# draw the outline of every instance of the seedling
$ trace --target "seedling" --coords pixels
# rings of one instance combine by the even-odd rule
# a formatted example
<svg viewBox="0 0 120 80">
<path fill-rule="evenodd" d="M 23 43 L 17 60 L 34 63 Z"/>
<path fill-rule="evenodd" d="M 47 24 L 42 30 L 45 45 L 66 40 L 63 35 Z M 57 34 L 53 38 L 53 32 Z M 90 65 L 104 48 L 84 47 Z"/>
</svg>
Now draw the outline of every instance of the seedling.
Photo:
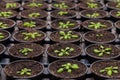
<svg viewBox="0 0 120 80">
<path fill-rule="evenodd" d="M 93 23 L 95 22 L 90 22 L 90 25 L 87 26 L 90 28 L 96 29 L 105 28 L 107 26 L 100 23 L 101 22 Z"/>
<path fill-rule="evenodd" d="M 107 47 L 109 48 L 105 48 L 102 44 L 101 46 L 100 44 L 99 49 L 94 49 L 93 51 L 96 55 L 97 53 L 99 57 L 103 56 L 105 54 L 110 55 L 111 53 L 112 48 Z"/>
<path fill-rule="evenodd" d="M 36 22 L 32 21 L 28 21 L 30 22 L 25 22 L 24 21 L 23 26 L 32 28 L 36 26 Z"/>
<path fill-rule="evenodd" d="M 6 11 L 8 12 L 0 12 L 0 17 L 10 17 L 13 13 L 10 11 Z"/>
<path fill-rule="evenodd" d="M 105 73 L 106 72 L 108 76 L 112 76 L 114 72 L 116 75 L 118 72 L 118 68 L 119 70 L 118 66 L 112 67 L 114 66 L 109 66 L 111 67 L 107 67 L 105 68 L 100 70 L 100 73 Z"/>
<path fill-rule="evenodd" d="M 92 14 L 86 14 L 87 17 L 92 18 L 96 18 L 100 16 L 100 14 L 96 12 Z"/>
<path fill-rule="evenodd" d="M 30 18 L 36 18 L 40 16 L 40 13 L 39 13 L 35 12 L 37 13 L 32 13 L 28 15 Z"/>
<path fill-rule="evenodd" d="M 87 2 L 88 9 L 89 8 L 93 8 L 91 9 L 98 8 L 98 4 L 94 3 Z"/>
<path fill-rule="evenodd" d="M 54 6 L 60 8 L 61 9 L 65 9 L 69 7 L 64 3 L 60 3 L 62 4 L 54 4 Z"/>
<path fill-rule="evenodd" d="M 8 28 L 8 25 L 2 22 L 0 22 L 0 28 L 4 29 Z"/>
<path fill-rule="evenodd" d="M 78 38 L 78 35 L 75 35 L 71 32 L 73 31 L 63 32 L 65 31 L 61 31 L 59 32 L 60 36 L 60 39 L 63 39 L 68 40 L 74 38 Z"/>
<path fill-rule="evenodd" d="M 24 32 L 22 33 L 24 36 L 24 40 L 27 40 L 31 38 L 31 39 L 35 39 L 36 37 L 40 37 L 42 35 L 37 32 L 31 32 L 33 33 L 29 32 Z"/>
<path fill-rule="evenodd" d="M 60 11 L 59 10 L 58 15 L 63 16 L 63 15 L 67 15 L 69 13 L 66 11 Z"/>
<path fill-rule="evenodd" d="M 30 53 L 28 52 L 32 52 L 34 50 L 30 48 L 22 48 L 24 49 L 20 49 L 19 52 L 26 56 Z"/>
<path fill-rule="evenodd" d="M 44 4 L 38 3 L 33 2 L 28 5 L 28 6 L 33 7 L 40 7 Z"/>
<path fill-rule="evenodd" d="M 96 34 L 96 37 L 99 38 L 103 37 L 103 34 Z"/>
<path fill-rule="evenodd" d="M 118 8 L 120 8 L 120 3 L 119 3 L 115 6 Z"/>
<path fill-rule="evenodd" d="M 75 26 L 75 24 L 74 23 L 70 23 L 70 21 L 65 22 L 67 23 L 61 22 L 59 22 L 59 28 L 63 28 L 63 29 Z"/>
<path fill-rule="evenodd" d="M 115 2 L 120 2 L 120 0 L 112 0 Z"/>
<path fill-rule="evenodd" d="M 120 17 L 120 11 L 117 11 L 117 12 L 116 16 L 119 17 Z"/>
<path fill-rule="evenodd" d="M 4 39 L 5 37 L 3 33 L 0 33 L 0 39 Z"/>
<path fill-rule="evenodd" d="M 58 57 L 59 55 L 60 57 L 65 55 L 69 56 L 71 54 L 69 53 L 74 51 L 74 48 L 69 47 L 65 47 L 67 48 L 59 50 L 54 50 L 55 53 L 58 53 Z"/>
<path fill-rule="evenodd" d="M 26 75 L 30 76 L 31 74 L 31 69 L 25 68 L 24 68 L 19 71 L 17 71 L 17 74 L 22 75 L 20 76 Z"/>
<path fill-rule="evenodd" d="M 15 3 L 6 3 L 6 7 L 7 9 L 12 8 L 16 8 L 17 6 L 17 4 Z"/>
</svg>

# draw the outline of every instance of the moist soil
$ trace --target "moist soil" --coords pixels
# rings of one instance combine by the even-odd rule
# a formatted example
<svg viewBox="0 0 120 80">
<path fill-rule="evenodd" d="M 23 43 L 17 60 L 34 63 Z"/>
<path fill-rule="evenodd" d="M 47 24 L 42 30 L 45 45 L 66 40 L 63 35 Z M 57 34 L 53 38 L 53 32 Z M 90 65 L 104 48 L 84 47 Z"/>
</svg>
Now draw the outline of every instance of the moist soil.
<svg viewBox="0 0 120 80">
<path fill-rule="evenodd" d="M 71 60 L 59 60 L 57 61 L 56 61 L 50 64 L 49 66 L 49 70 L 51 74 L 57 77 L 64 78 L 77 78 L 83 76 L 86 72 L 86 68 L 87 70 L 86 66 L 81 63 L 77 61 Z M 78 64 L 79 68 L 80 69 L 74 70 L 70 73 L 69 73 L 65 71 L 61 73 L 57 73 L 57 70 L 62 67 L 60 66 L 67 63 L 76 64 Z"/>
<path fill-rule="evenodd" d="M 5 38 L 4 39 L 0 39 L 0 41 L 4 41 L 4 40 L 8 39 L 9 35 L 9 32 L 4 30 L 0 30 L 0 34 L 1 32 L 3 34 Z"/>
<path fill-rule="evenodd" d="M 82 25 L 84 25 L 82 26 L 90 30 L 102 30 L 100 31 L 105 30 L 107 30 L 113 27 L 112 22 L 108 20 L 101 20 L 97 19 L 99 20 L 90 20 L 84 21 Z M 102 25 L 106 25 L 106 27 L 99 28 L 99 29 L 90 28 L 87 26 L 91 25 L 91 22 L 98 23 L 99 21 Z"/>
<path fill-rule="evenodd" d="M 47 26 L 45 26 L 46 22 L 45 21 L 38 19 L 33 20 L 27 19 L 25 20 L 19 22 L 21 23 L 18 23 L 17 27 L 21 28 L 19 29 L 25 29 L 27 30 L 32 29 L 41 29 Z M 36 22 L 36 26 L 32 28 L 27 27 L 23 25 L 25 21 L 26 22 L 30 22 L 31 21 Z"/>
<path fill-rule="evenodd" d="M 78 35 L 78 38 L 74 38 L 65 40 L 66 39 L 60 39 L 60 35 L 58 30 L 57 32 L 53 32 L 50 36 L 51 40 L 58 42 L 66 42 L 64 43 L 69 42 L 75 42 L 80 40 L 81 39 L 81 35 L 78 33 L 73 31 L 72 34 L 77 35 Z M 67 32 L 66 30 L 65 32 Z"/>
<path fill-rule="evenodd" d="M 84 36 L 85 39 L 90 42 L 97 43 L 107 43 L 111 42 L 116 38 L 115 35 L 108 31 L 101 31 L 99 32 L 93 31 L 86 33 Z M 102 34 L 104 36 L 99 37 L 95 36 L 98 34 Z"/>
<path fill-rule="evenodd" d="M 109 2 L 106 4 L 109 8 L 114 9 L 118 9 L 119 11 L 120 7 L 116 7 L 118 3 L 119 2 Z"/>
<path fill-rule="evenodd" d="M 40 75 L 43 70 L 43 67 L 39 62 L 30 60 L 22 60 L 20 61 L 13 62 L 5 67 L 4 70 L 7 75 L 8 76 L 16 78 L 27 78 L 39 75 L 39 73 Z M 30 76 L 26 75 L 22 75 L 22 76 L 16 73 L 16 72 L 21 70 L 22 69 L 24 68 L 31 69 L 31 75 Z"/>
<path fill-rule="evenodd" d="M 8 51 L 9 54 L 14 57 L 23 58 L 33 58 L 39 56 L 43 53 L 44 50 L 43 47 L 37 44 L 32 43 L 30 44 L 31 43 L 24 44 L 26 43 L 22 43 L 20 44 L 14 44 L 14 46 L 11 46 Z M 23 49 L 24 48 L 28 48 L 33 49 L 33 51 L 28 53 L 28 55 L 25 55 L 19 52 L 19 50 Z"/>
<path fill-rule="evenodd" d="M 105 45 L 102 44 L 105 48 L 111 48 L 113 50 L 109 51 L 112 53 L 110 55 L 104 54 L 103 56 L 99 57 L 98 54 L 93 52 L 95 48 L 96 49 L 101 49 L 99 48 L 100 44 L 94 44 L 96 45 L 91 45 L 86 49 L 86 53 L 90 56 L 94 58 L 103 59 L 108 59 L 118 57 L 120 53 L 120 50 L 116 47 L 113 45 L 107 44 L 103 44 Z"/>
<path fill-rule="evenodd" d="M 80 26 L 76 21 L 69 19 L 59 19 L 52 22 L 52 28 L 56 29 L 67 30 L 72 30 L 78 28 Z M 59 28 L 59 22 L 67 23 L 65 22 L 70 21 L 70 23 L 74 23 L 75 25 L 76 26 L 72 26 L 68 28 L 62 29 L 64 28 Z"/>
<path fill-rule="evenodd" d="M 120 18 L 120 16 L 116 16 L 116 15 L 119 10 L 113 10 L 110 12 L 112 17 L 116 18 Z"/>
<path fill-rule="evenodd" d="M 111 60 L 105 60 L 107 61 L 103 61 L 95 62 L 91 67 L 91 71 L 95 74 L 102 77 L 109 78 L 120 78 L 120 62 L 119 61 Z M 107 68 L 105 67 L 110 67 L 111 66 L 118 66 L 119 67 L 118 71 L 119 73 L 118 74 L 114 74 L 114 72 L 112 76 L 108 76 L 106 73 L 106 72 L 101 74 L 99 71 L 102 69 Z"/>
<path fill-rule="evenodd" d="M 14 33 L 13 38 L 14 36 L 14 39 L 20 42 L 37 42 L 43 40 L 45 38 L 45 34 L 41 31 L 31 30 L 32 31 L 25 30 L 24 30 L 17 32 L 18 33 Z M 34 38 L 36 39 L 29 38 L 28 40 L 24 40 L 24 35 L 21 34 L 25 32 L 28 32 L 26 33 L 32 32 L 30 33 L 34 32 L 32 33 L 37 32 L 40 34 L 41 34 L 41 36 Z"/>
<path fill-rule="evenodd" d="M 0 44 L 0 53 L 1 55 L 4 50 L 4 46 Z"/>
<path fill-rule="evenodd" d="M 119 30 L 120 28 L 120 20 L 116 22 L 115 25 Z"/>
<path fill-rule="evenodd" d="M 78 45 L 70 44 L 65 44 L 61 43 L 63 44 L 55 44 L 50 46 L 47 51 L 48 51 L 48 55 L 49 55 L 56 58 L 73 58 L 79 56 L 81 54 L 81 50 L 80 47 L 76 46 Z M 65 49 L 67 47 L 74 48 L 74 51 L 70 52 L 70 55 L 68 56 L 65 55 L 60 57 L 59 55 L 58 57 L 58 53 L 55 53 L 54 50 L 59 50 L 60 52 L 61 49 Z"/>
</svg>

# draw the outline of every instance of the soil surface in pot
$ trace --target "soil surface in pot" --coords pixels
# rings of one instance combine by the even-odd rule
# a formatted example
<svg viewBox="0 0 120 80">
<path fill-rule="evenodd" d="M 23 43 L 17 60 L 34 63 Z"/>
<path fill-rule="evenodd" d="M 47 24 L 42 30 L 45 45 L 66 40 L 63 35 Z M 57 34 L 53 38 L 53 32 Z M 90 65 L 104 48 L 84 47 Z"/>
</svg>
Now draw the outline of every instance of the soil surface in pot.
<svg viewBox="0 0 120 80">
<path fill-rule="evenodd" d="M 57 61 L 56 61 L 50 64 L 49 66 L 49 70 L 51 74 L 57 77 L 64 78 L 77 78 L 82 76 L 86 73 L 87 67 L 82 63 L 77 61 L 71 60 L 59 60 Z M 76 64 L 78 64 L 79 68 L 80 69 L 74 70 L 70 73 L 68 73 L 67 71 L 61 72 L 63 73 L 59 73 L 56 71 L 60 68 L 61 68 L 62 65 L 65 64 L 67 63 Z"/>
<path fill-rule="evenodd" d="M 116 18 L 120 18 L 120 14 L 118 14 L 120 11 L 120 10 L 113 10 L 110 12 L 112 17 Z"/>
<path fill-rule="evenodd" d="M 116 22 L 115 25 L 116 27 L 120 29 L 120 20 Z"/>
<path fill-rule="evenodd" d="M 79 56 L 81 54 L 81 50 L 80 47 L 76 46 L 78 45 L 72 44 L 65 44 L 61 43 L 63 44 L 59 43 L 61 44 L 55 44 L 50 46 L 47 51 L 48 51 L 48 55 L 49 55 L 56 58 L 73 58 Z M 61 56 L 57 55 L 60 53 L 55 53 L 54 51 L 56 50 L 61 51 L 61 49 L 66 49 L 66 47 L 69 47 L 74 49 L 75 50 L 68 53 L 71 55 L 65 55 Z"/>
<path fill-rule="evenodd" d="M 15 44 L 8 49 L 8 53 L 13 56 L 15 57 L 22 58 L 33 58 L 39 56 L 43 53 L 44 50 L 43 47 L 37 44 L 31 43 L 32 44 L 28 43 L 23 43 L 19 44 Z M 28 48 L 33 50 L 30 52 L 28 52 L 28 55 L 25 55 L 19 51 L 25 48 Z"/>
<path fill-rule="evenodd" d="M 109 2 L 106 4 L 109 8 L 113 9 L 117 9 L 120 10 L 120 7 L 119 2 Z M 119 5 L 119 6 L 118 7 L 118 5 Z"/>
<path fill-rule="evenodd" d="M 9 38 L 10 36 L 9 32 L 4 30 L 0 30 L 0 34 L 1 32 L 4 37 L 5 38 L 0 39 L 0 41 L 3 41 Z"/>
<path fill-rule="evenodd" d="M 6 66 L 5 66 L 4 70 L 7 76 L 13 77 L 16 78 L 27 78 L 34 77 L 41 74 L 43 70 L 43 67 L 39 62 L 31 60 L 19 60 L 21 61 L 17 61 L 13 62 L 10 64 Z M 18 71 L 22 71 L 20 70 L 24 68 L 31 69 L 31 75 L 25 75 L 27 74 L 23 75 L 17 74 Z"/>
</svg>

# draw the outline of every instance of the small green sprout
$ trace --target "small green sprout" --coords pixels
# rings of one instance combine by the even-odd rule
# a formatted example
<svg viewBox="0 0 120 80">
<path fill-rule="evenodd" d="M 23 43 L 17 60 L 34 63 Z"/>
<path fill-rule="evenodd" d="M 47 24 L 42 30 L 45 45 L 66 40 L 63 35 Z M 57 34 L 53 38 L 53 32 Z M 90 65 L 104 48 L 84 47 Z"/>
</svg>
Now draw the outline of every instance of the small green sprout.
<svg viewBox="0 0 120 80">
<path fill-rule="evenodd" d="M 20 74 L 21 76 L 26 75 L 30 76 L 31 74 L 31 69 L 25 68 L 24 68 L 19 71 L 17 71 L 17 74 Z"/>
<path fill-rule="evenodd" d="M 97 56 L 101 56 L 100 57 L 104 55 L 105 54 L 110 55 L 111 53 L 112 48 L 105 48 L 102 44 L 101 46 L 100 44 L 99 49 L 94 49 L 93 52 L 97 54 L 99 55 Z"/>
<path fill-rule="evenodd" d="M 91 9 L 98 8 L 98 4 L 94 3 L 91 3 L 87 2 L 88 9 L 89 8 L 93 8 Z"/>
<path fill-rule="evenodd" d="M 39 13 L 35 12 L 37 13 L 32 13 L 28 15 L 30 18 L 36 18 L 40 16 L 40 13 Z"/>
<path fill-rule="evenodd" d="M 59 32 L 60 36 L 60 39 L 65 39 L 66 40 L 74 38 L 78 38 L 78 35 L 75 35 L 71 32 L 73 31 L 63 32 L 65 31 L 61 31 Z"/>
<path fill-rule="evenodd" d="M 44 4 L 38 3 L 33 2 L 28 5 L 28 6 L 33 7 L 40 7 Z"/>
<path fill-rule="evenodd" d="M 5 37 L 3 33 L 0 33 L 0 39 L 4 39 Z"/>
<path fill-rule="evenodd" d="M 65 9 L 69 7 L 64 3 L 59 3 L 61 4 L 54 4 L 54 6 L 60 8 L 61 9 Z"/>
<path fill-rule="evenodd" d="M 8 28 L 8 25 L 2 22 L 0 22 L 0 28 L 4 29 Z"/>
<path fill-rule="evenodd" d="M 67 15 L 69 13 L 66 11 L 60 11 L 59 10 L 58 15 L 62 16 L 63 15 Z"/>
<path fill-rule="evenodd" d="M 120 0 L 112 0 L 115 2 L 120 2 Z"/>
<path fill-rule="evenodd" d="M 88 25 L 89 28 L 100 29 L 101 28 L 105 28 L 107 26 L 100 23 L 101 22 L 93 23 L 95 22 L 90 22 L 90 25 Z"/>
<path fill-rule="evenodd" d="M 66 55 L 69 56 L 71 51 L 72 53 L 74 50 L 74 48 L 67 47 L 64 49 L 58 50 L 54 50 L 55 53 L 58 53 L 58 56 L 62 56 Z"/>
<path fill-rule="evenodd" d="M 37 37 L 40 37 L 42 35 L 37 32 L 33 32 L 35 33 L 31 32 L 33 33 L 29 32 L 30 33 L 26 32 L 21 33 L 24 35 L 24 40 L 27 40 L 31 38 L 34 39 Z"/>
<path fill-rule="evenodd" d="M 118 68 L 119 70 L 118 66 L 112 67 L 114 66 L 109 66 L 111 67 L 107 67 L 105 68 L 100 70 L 100 73 L 102 73 L 106 72 L 108 76 L 112 76 L 114 72 L 116 75 L 118 72 Z"/>
<path fill-rule="evenodd" d="M 99 38 L 103 37 L 103 34 L 96 34 L 96 37 Z"/>
<path fill-rule="evenodd" d="M 22 49 L 21 49 L 18 51 L 26 56 L 30 53 L 28 52 L 32 52 L 34 50 L 30 48 L 24 48 Z"/>
<path fill-rule="evenodd" d="M 96 12 L 92 14 L 86 14 L 87 17 L 92 18 L 96 18 L 100 16 L 100 14 Z"/>
<path fill-rule="evenodd" d="M 64 71 L 68 71 L 66 72 L 70 73 L 74 70 L 80 69 L 79 68 L 78 64 L 75 64 L 68 63 L 64 64 L 61 66 L 62 67 L 57 70 L 58 73 L 62 73 Z"/>
<path fill-rule="evenodd" d="M 117 12 L 116 16 L 119 17 L 120 17 L 120 11 L 117 11 Z"/>
<path fill-rule="evenodd" d="M 61 22 L 59 22 L 59 28 L 63 28 L 63 29 L 75 26 L 75 24 L 74 23 L 70 23 L 70 21 L 65 22 L 67 23 Z"/>
<path fill-rule="evenodd" d="M 32 28 L 36 26 L 36 22 L 32 21 L 28 21 L 30 22 L 25 22 L 24 21 L 23 26 Z"/>
<path fill-rule="evenodd" d="M 15 3 L 7 3 L 6 6 L 7 9 L 12 8 L 16 8 L 17 6 L 17 4 Z"/>
<path fill-rule="evenodd" d="M 13 13 L 10 11 L 6 11 L 8 12 L 0 12 L 0 17 L 10 17 Z"/>
<path fill-rule="evenodd" d="M 119 3 L 115 6 L 118 8 L 120 8 L 120 3 Z"/>
</svg>

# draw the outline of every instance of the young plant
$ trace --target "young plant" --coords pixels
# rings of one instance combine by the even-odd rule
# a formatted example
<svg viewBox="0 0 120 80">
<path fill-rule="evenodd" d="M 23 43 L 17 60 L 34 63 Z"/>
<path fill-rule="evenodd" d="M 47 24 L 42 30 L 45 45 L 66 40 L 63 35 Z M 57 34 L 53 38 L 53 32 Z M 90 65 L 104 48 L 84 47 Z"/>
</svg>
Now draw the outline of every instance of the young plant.
<svg viewBox="0 0 120 80">
<path fill-rule="evenodd" d="M 5 37 L 3 33 L 0 33 L 0 39 L 4 39 Z"/>
<path fill-rule="evenodd" d="M 36 26 L 36 22 L 32 21 L 28 21 L 30 22 L 25 22 L 24 21 L 23 26 L 32 28 Z"/>
<path fill-rule="evenodd" d="M 17 6 L 17 4 L 15 3 L 7 3 L 6 6 L 7 9 L 12 8 L 16 8 Z"/>
<path fill-rule="evenodd" d="M 87 17 L 92 18 L 96 18 L 100 16 L 100 14 L 96 12 L 92 14 L 86 14 Z"/>
<path fill-rule="evenodd" d="M 19 71 L 17 71 L 17 74 L 22 75 L 20 76 L 26 75 L 30 76 L 31 74 L 31 69 L 25 68 L 24 68 Z"/>
<path fill-rule="evenodd" d="M 61 22 L 59 22 L 59 28 L 67 29 L 67 28 L 75 26 L 75 24 L 74 23 L 70 23 L 70 21 L 65 22 L 67 23 Z"/>
<path fill-rule="evenodd" d="M 100 73 L 105 73 L 106 72 L 108 76 L 112 76 L 113 74 L 117 74 L 118 72 L 118 68 L 119 70 L 118 66 L 112 67 L 114 66 L 109 66 L 111 67 L 107 67 L 105 68 L 100 70 Z"/>
<path fill-rule="evenodd" d="M 6 11 L 8 12 L 0 12 L 0 17 L 10 17 L 13 13 L 10 11 Z"/>
<path fill-rule="evenodd" d="M 120 3 L 119 3 L 115 6 L 118 8 L 120 8 Z"/>
<path fill-rule="evenodd" d="M 105 54 L 110 55 L 111 53 L 112 48 L 107 47 L 109 48 L 105 48 L 102 44 L 101 46 L 100 44 L 99 49 L 94 49 L 93 51 L 96 55 L 97 53 L 99 57 L 103 56 Z"/>
<path fill-rule="evenodd" d="M 40 16 L 40 13 L 35 12 L 37 13 L 34 12 L 28 15 L 30 18 L 36 18 Z"/>
<path fill-rule="evenodd" d="M 107 26 L 100 23 L 101 22 L 93 23 L 95 22 L 90 22 L 90 25 L 87 26 L 90 28 L 96 29 L 105 28 Z"/>
<path fill-rule="evenodd" d="M 19 52 L 26 56 L 30 53 L 28 52 L 32 52 L 34 50 L 30 48 L 22 48 L 24 49 L 20 49 Z"/>
<path fill-rule="evenodd" d="M 74 38 L 78 38 L 78 35 L 75 35 L 71 32 L 73 31 L 63 32 L 65 31 L 61 31 L 59 32 L 60 36 L 60 39 L 63 39 L 68 40 Z"/>
<path fill-rule="evenodd" d="M 63 73 L 61 72 L 68 71 L 66 72 L 70 73 L 74 70 L 80 69 L 79 68 L 78 64 L 75 64 L 68 63 L 64 64 L 61 66 L 62 67 L 57 70 L 58 73 Z"/>
<path fill-rule="evenodd" d="M 120 0 L 112 0 L 115 2 L 120 2 Z"/>
<path fill-rule="evenodd" d="M 117 12 L 116 16 L 119 17 L 120 17 L 120 11 L 117 11 Z"/>
<path fill-rule="evenodd" d="M 31 38 L 31 39 L 35 39 L 36 37 L 40 37 L 42 35 L 37 32 L 31 32 L 33 33 L 29 32 L 24 32 L 22 33 L 24 36 L 24 40 L 27 40 Z"/>
<path fill-rule="evenodd" d="M 8 28 L 8 25 L 2 22 L 0 22 L 0 28 L 4 29 Z"/>
<path fill-rule="evenodd" d="M 103 34 L 96 34 L 96 37 L 99 38 L 103 37 Z"/>
<path fill-rule="evenodd" d="M 65 55 L 69 56 L 71 54 L 69 53 L 74 51 L 74 48 L 69 47 L 65 47 L 67 48 L 59 50 L 54 50 L 55 53 L 58 53 L 58 57 L 59 55 L 60 57 Z"/>
<path fill-rule="evenodd" d="M 89 8 L 93 8 L 91 9 L 98 8 L 98 4 L 94 3 L 87 2 L 88 9 Z"/>
<path fill-rule="evenodd" d="M 64 3 L 59 3 L 61 4 L 54 4 L 54 6 L 60 8 L 61 9 L 65 9 L 69 7 Z"/>
<path fill-rule="evenodd" d="M 30 7 L 40 7 L 44 4 L 38 3 L 33 2 L 28 5 Z"/>
<path fill-rule="evenodd" d="M 69 13 L 66 11 L 60 11 L 59 10 L 58 15 L 63 16 L 63 15 L 67 15 Z"/>
</svg>

